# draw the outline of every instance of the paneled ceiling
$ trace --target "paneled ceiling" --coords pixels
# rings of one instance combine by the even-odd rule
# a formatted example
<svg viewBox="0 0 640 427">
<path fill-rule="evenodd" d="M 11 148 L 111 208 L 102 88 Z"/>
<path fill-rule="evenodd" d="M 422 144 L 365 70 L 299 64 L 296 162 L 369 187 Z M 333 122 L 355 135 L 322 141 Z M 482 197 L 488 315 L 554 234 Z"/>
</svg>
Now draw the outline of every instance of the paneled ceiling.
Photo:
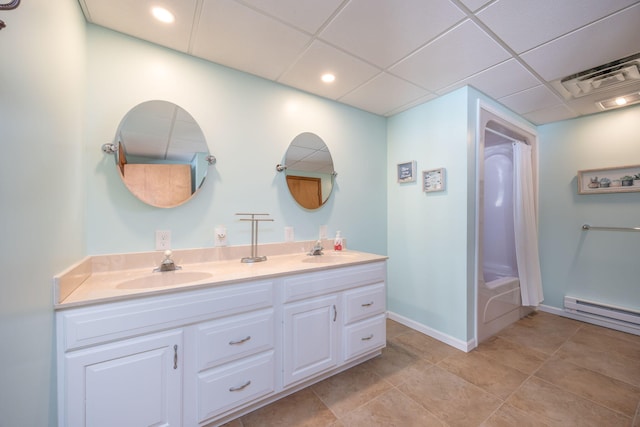
<svg viewBox="0 0 640 427">
<path fill-rule="evenodd" d="M 607 90 L 597 89 L 575 99 L 559 83 L 560 79 L 640 52 L 640 0 L 219 0 L 79 0 L 87 20 L 95 24 L 380 115 L 389 116 L 466 85 L 471 85 L 537 125 L 602 111 L 595 102 L 640 90 L 640 80 L 611 85 Z M 175 22 L 169 25 L 156 21 L 150 14 L 151 6 L 163 6 L 175 14 Z M 337 77 L 333 83 L 323 83 L 319 77 L 328 71 Z"/>
</svg>

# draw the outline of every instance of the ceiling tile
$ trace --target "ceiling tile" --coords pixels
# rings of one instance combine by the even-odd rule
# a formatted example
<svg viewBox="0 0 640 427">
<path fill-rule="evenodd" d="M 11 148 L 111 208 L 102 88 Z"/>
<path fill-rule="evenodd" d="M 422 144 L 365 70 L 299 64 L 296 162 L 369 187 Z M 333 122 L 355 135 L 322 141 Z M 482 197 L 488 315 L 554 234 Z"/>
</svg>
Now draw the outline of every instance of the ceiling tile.
<svg viewBox="0 0 640 427">
<path fill-rule="evenodd" d="M 462 19 L 465 15 L 448 0 L 407 0 L 399 1 L 377 0 L 351 0 L 347 5 L 321 33 L 319 37 L 352 53 L 382 68 L 389 66 Z"/>
<path fill-rule="evenodd" d="M 637 53 L 640 49 L 640 31 L 638 25 L 640 21 L 640 3 L 634 7 L 574 32 L 526 53 L 521 56 L 535 71 L 548 81 L 560 78 L 619 59 Z"/>
<path fill-rule="evenodd" d="M 538 122 L 595 113 L 599 111 L 593 102 L 615 95 L 615 87 L 587 97 L 566 100 L 553 92 L 550 83 L 554 80 L 640 52 L 640 0 L 333 0 L 159 0 L 176 14 L 176 23 L 171 26 L 161 25 L 149 16 L 152 0 L 78 0 L 89 22 L 180 51 L 386 116 L 400 112 L 465 85 L 471 85 L 491 97 L 508 104 L 516 111 Z M 315 77 L 328 67 L 339 77 L 333 85 L 325 86 Z"/>
<path fill-rule="evenodd" d="M 189 39 L 196 8 L 196 0 L 164 0 L 162 5 L 174 14 L 176 21 L 172 24 L 167 24 L 157 21 L 151 14 L 152 7 L 157 6 L 157 2 L 152 0 L 140 0 L 136 1 L 120 0 L 103 1 L 99 0 L 86 0 L 84 3 L 89 14 L 88 19 L 94 23 L 138 38 L 156 43 L 183 52 L 187 52 L 189 45 Z"/>
<path fill-rule="evenodd" d="M 324 0 L 320 1 L 314 0 L 244 0 L 244 3 L 249 4 L 255 8 L 283 20 L 289 24 L 308 32 L 314 34 L 334 12 L 344 0 Z"/>
<path fill-rule="evenodd" d="M 507 59 L 510 55 L 474 23 L 468 20 L 427 45 L 406 59 L 393 66 L 389 71 L 432 91 L 436 91 L 443 88 Z"/>
<path fill-rule="evenodd" d="M 517 113 L 522 114 L 561 104 L 561 99 L 545 86 L 541 85 L 515 94 L 498 99 L 499 103 L 500 102 Z"/>
<path fill-rule="evenodd" d="M 434 93 L 428 93 L 428 94 L 416 99 L 393 110 L 391 110 L 384 114 L 385 116 L 389 117 L 391 116 L 407 110 L 414 107 L 418 106 L 434 99 L 438 97 L 438 95 Z"/>
<path fill-rule="evenodd" d="M 455 83 L 455 84 L 438 91 L 439 94 L 444 94 L 466 85 L 470 85 L 495 99 L 510 95 L 541 84 L 542 83 L 515 59 L 510 59 L 468 78 Z"/>
<path fill-rule="evenodd" d="M 386 73 L 381 73 L 369 82 L 343 97 L 340 101 L 378 114 L 383 115 L 423 96 L 428 95 L 427 91 L 396 77 Z"/>
<path fill-rule="evenodd" d="M 520 0 L 499 0 L 480 12 L 477 16 L 499 37 L 516 52 L 520 53 L 535 47 L 617 11 L 637 2 L 637 0 L 538 0 L 534 1 Z"/>
<path fill-rule="evenodd" d="M 577 115 L 564 105 L 555 105 L 557 106 L 550 107 L 540 110 L 531 112 L 523 115 L 526 119 L 537 125 L 548 123 L 556 121 L 565 120 L 577 117 Z"/>
<path fill-rule="evenodd" d="M 370 79 L 381 71 L 365 62 L 341 51 L 323 42 L 316 40 L 311 45 L 304 53 L 291 69 L 286 72 L 279 80 L 282 83 L 316 94 L 333 99 L 338 98 Z M 336 80 L 329 84 L 322 82 L 320 78 L 323 73 L 331 73 L 336 76 Z"/>
<path fill-rule="evenodd" d="M 479 9 L 483 6 L 491 1 L 492 0 L 461 0 L 462 3 L 468 8 L 472 11 L 475 11 Z"/>
<path fill-rule="evenodd" d="M 276 79 L 293 61 L 306 45 L 310 43 L 311 37 L 276 20 L 230 0 L 215 0 L 204 3 L 193 45 L 192 53 L 196 56 L 267 78 Z"/>
</svg>

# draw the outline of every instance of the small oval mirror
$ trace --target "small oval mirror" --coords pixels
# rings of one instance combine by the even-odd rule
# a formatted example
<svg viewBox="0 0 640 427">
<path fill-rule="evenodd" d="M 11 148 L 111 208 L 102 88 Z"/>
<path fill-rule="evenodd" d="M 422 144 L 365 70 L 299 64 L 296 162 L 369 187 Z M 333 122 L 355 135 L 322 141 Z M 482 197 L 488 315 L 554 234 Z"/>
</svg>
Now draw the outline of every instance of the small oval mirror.
<svg viewBox="0 0 640 427">
<path fill-rule="evenodd" d="M 295 137 L 288 148 L 285 157 L 285 168 L 287 185 L 292 196 L 301 207 L 308 209 L 317 209 L 326 203 L 332 192 L 335 175 L 333 161 L 328 148 L 322 139 L 314 133 L 304 132 Z"/>
<path fill-rule="evenodd" d="M 155 207 L 168 208 L 180 205 L 191 199 L 204 182 L 208 168 L 213 162 L 203 133 L 196 121 L 188 112 L 171 102 L 154 100 L 142 103 L 130 110 L 121 122 L 117 131 L 114 148 L 117 166 L 124 183 L 131 193 L 144 202 Z"/>
</svg>

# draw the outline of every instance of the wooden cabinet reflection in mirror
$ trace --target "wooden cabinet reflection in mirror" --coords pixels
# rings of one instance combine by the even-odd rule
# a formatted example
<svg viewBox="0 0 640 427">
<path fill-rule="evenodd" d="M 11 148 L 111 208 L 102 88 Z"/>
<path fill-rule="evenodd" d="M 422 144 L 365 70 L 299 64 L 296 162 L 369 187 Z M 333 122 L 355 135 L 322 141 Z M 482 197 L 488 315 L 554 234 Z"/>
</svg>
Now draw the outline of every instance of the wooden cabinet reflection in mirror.
<svg viewBox="0 0 640 427">
<path fill-rule="evenodd" d="M 125 184 L 131 192 L 140 199 L 153 206 L 160 207 L 170 207 L 178 205 L 189 199 L 192 194 L 191 166 L 187 164 L 140 164 L 128 163 L 124 165 L 123 179 Z"/>
<path fill-rule="evenodd" d="M 321 179 L 319 178 L 287 175 L 286 179 L 289 190 L 294 199 L 303 207 L 307 209 L 318 209 L 322 204 L 322 200 Z"/>
</svg>

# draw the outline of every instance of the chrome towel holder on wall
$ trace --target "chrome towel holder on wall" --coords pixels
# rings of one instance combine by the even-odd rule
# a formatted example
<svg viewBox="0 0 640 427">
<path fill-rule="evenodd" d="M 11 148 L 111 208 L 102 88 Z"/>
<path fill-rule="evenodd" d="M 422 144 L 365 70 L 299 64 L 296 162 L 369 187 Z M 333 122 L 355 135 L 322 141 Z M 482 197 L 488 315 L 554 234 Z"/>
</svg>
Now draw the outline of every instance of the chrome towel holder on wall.
<svg viewBox="0 0 640 427">
<path fill-rule="evenodd" d="M 602 231 L 623 231 L 640 232 L 640 227 L 612 227 L 592 226 L 588 224 L 584 224 L 581 228 L 585 231 L 593 230 Z"/>
<path fill-rule="evenodd" d="M 10 10 L 14 9 L 18 7 L 20 3 L 20 0 L 12 0 L 11 2 L 7 3 L 0 4 L 0 10 Z M 4 21 L 0 20 L 0 30 L 6 27 L 6 25 Z"/>
</svg>

